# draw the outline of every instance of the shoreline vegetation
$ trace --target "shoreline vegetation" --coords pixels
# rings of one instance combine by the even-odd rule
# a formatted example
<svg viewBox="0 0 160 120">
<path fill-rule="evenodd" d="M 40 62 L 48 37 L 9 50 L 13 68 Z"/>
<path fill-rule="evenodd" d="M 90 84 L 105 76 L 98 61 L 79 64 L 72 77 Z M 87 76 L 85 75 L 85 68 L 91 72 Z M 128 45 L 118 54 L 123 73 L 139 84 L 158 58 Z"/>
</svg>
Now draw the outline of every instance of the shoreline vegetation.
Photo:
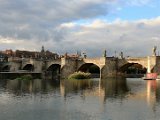
<svg viewBox="0 0 160 120">
<path fill-rule="evenodd" d="M 79 79 L 77 80 L 82 79 L 90 79 L 91 77 L 91 73 L 87 73 L 79 71 L 80 72 L 74 72 L 73 74 L 69 75 L 68 79 Z"/>
<path fill-rule="evenodd" d="M 18 77 L 14 80 L 32 80 L 33 79 L 32 75 L 24 75 L 20 77 Z"/>
</svg>

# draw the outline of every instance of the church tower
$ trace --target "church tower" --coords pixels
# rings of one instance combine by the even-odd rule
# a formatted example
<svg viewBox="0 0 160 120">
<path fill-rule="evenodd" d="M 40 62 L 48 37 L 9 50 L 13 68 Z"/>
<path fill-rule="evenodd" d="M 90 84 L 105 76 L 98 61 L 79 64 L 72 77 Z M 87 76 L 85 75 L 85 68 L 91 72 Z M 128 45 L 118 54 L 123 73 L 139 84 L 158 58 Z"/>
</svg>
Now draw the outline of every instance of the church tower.
<svg viewBox="0 0 160 120">
<path fill-rule="evenodd" d="M 44 47 L 45 46 L 42 46 L 41 53 L 44 53 L 45 52 Z"/>
</svg>

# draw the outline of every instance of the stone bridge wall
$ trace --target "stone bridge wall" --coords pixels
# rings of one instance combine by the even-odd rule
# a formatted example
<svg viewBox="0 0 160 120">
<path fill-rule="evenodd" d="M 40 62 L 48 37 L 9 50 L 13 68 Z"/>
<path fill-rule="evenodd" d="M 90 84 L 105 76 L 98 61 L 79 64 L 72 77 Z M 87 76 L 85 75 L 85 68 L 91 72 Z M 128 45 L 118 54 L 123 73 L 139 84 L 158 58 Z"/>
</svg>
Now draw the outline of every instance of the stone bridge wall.
<svg viewBox="0 0 160 120">
<path fill-rule="evenodd" d="M 156 57 L 156 64 L 153 69 L 153 72 L 156 72 L 160 74 L 160 56 Z"/>
<path fill-rule="evenodd" d="M 56 59 L 58 60 L 47 61 L 46 64 L 46 69 L 48 69 L 51 65 L 56 64 L 61 65 L 61 59 Z"/>
<path fill-rule="evenodd" d="M 10 62 L 10 70 L 11 72 L 15 72 L 21 69 L 21 62 Z"/>
<path fill-rule="evenodd" d="M 118 67 L 119 69 L 125 65 L 129 63 L 136 63 L 142 65 L 144 68 L 149 69 L 148 67 L 150 66 L 151 71 L 152 70 L 156 64 L 156 57 L 154 56 L 150 56 L 146 57 L 140 57 L 134 58 L 120 59 L 118 61 Z"/>
<path fill-rule="evenodd" d="M 63 58 L 61 64 L 61 76 L 62 78 L 66 78 L 71 74 L 75 72 L 76 72 L 77 68 L 77 60 L 75 60 Z"/>
<path fill-rule="evenodd" d="M 117 63 L 118 59 L 114 58 L 110 59 L 108 59 L 107 58 L 106 63 L 101 69 L 101 74 L 100 72 L 101 76 L 100 74 L 102 80 L 103 79 L 104 79 L 108 77 L 112 77 L 116 75 L 117 71 Z"/>
<path fill-rule="evenodd" d="M 148 58 L 146 57 L 142 58 L 129 58 L 125 60 L 129 63 L 137 63 L 141 65 L 145 68 L 148 68 Z"/>
<path fill-rule="evenodd" d="M 87 63 L 92 63 L 96 65 L 101 69 L 106 63 L 106 58 L 105 57 L 101 57 L 99 58 L 88 58 L 80 60 L 78 62 L 77 70 L 83 65 Z"/>
<path fill-rule="evenodd" d="M 122 59 L 105 57 L 95 58 L 78 59 L 62 58 L 58 60 L 45 61 L 33 59 L 25 59 L 18 62 L 12 61 L 9 62 L 10 66 L 11 66 L 10 71 L 16 71 L 23 68 L 24 66 L 28 64 L 32 64 L 34 67 L 34 72 L 42 72 L 46 70 L 49 66 L 53 64 L 57 64 L 61 65 L 61 75 L 64 78 L 69 77 L 67 76 L 77 71 L 83 65 L 87 63 L 92 63 L 96 65 L 100 68 L 101 73 L 100 73 L 102 78 L 106 78 L 113 75 L 113 76 L 117 73 L 120 68 L 126 64 L 131 63 L 136 63 L 140 64 L 144 67 L 148 69 L 148 59 L 150 63 L 150 68 L 154 70 L 155 71 L 159 71 L 160 74 L 160 57 L 150 56 L 151 57 L 136 58 L 132 58 Z"/>
<path fill-rule="evenodd" d="M 30 64 L 34 66 L 34 71 L 32 72 L 42 72 L 43 67 L 44 63 L 44 62 L 40 60 L 32 59 L 28 58 L 30 59 L 26 59 L 22 60 L 22 62 L 21 69 L 22 69 L 28 64 Z"/>
</svg>

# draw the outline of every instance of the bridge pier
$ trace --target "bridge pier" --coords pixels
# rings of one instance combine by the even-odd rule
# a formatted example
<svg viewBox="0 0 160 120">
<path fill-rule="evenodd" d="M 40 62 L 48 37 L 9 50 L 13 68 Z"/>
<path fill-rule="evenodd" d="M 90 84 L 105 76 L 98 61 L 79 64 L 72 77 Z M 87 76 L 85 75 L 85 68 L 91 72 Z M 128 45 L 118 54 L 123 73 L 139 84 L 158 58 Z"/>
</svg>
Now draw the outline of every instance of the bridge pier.
<svg viewBox="0 0 160 120">
<path fill-rule="evenodd" d="M 117 64 L 117 60 L 119 59 L 115 58 L 114 59 L 108 60 L 106 60 L 106 64 L 100 69 L 101 74 L 100 72 L 101 78 L 101 79 L 105 79 L 109 77 L 116 77 L 117 75 L 118 70 L 117 66 L 118 68 Z"/>
<path fill-rule="evenodd" d="M 18 71 L 21 67 L 21 63 L 17 62 L 11 62 L 10 65 L 10 71 L 13 72 Z"/>
<path fill-rule="evenodd" d="M 74 60 L 65 58 L 61 58 L 61 78 L 64 79 L 68 78 L 69 75 L 74 73 L 75 71 L 76 73 L 77 67 L 77 60 Z"/>
</svg>

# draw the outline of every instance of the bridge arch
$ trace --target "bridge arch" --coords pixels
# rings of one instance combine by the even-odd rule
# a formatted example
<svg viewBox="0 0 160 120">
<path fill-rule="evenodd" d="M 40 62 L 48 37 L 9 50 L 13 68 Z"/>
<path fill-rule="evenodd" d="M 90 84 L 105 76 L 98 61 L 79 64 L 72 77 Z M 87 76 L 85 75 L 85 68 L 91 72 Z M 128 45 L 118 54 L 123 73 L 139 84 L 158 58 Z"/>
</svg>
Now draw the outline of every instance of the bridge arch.
<svg viewBox="0 0 160 120">
<path fill-rule="evenodd" d="M 60 77 L 61 69 L 61 65 L 59 64 L 51 64 L 46 70 L 47 77 L 46 75 L 47 79 L 58 79 Z"/>
<path fill-rule="evenodd" d="M 6 72 L 10 71 L 10 65 L 6 65 L 2 67 L 1 70 L 2 72 Z"/>
<path fill-rule="evenodd" d="M 27 64 L 21 69 L 29 71 L 33 71 L 34 69 L 34 65 L 32 64 Z"/>
<path fill-rule="evenodd" d="M 143 64 L 135 63 L 127 63 L 125 64 L 119 68 L 119 72 L 129 74 L 145 74 L 147 72 L 147 68 L 142 65 Z"/>
<path fill-rule="evenodd" d="M 99 78 L 100 76 L 100 67 L 97 65 L 93 63 L 85 63 L 81 65 L 78 69 L 78 71 L 84 72 L 88 72 L 92 74 L 92 78 L 93 77 Z"/>
<path fill-rule="evenodd" d="M 60 64 L 51 64 L 47 69 L 47 71 L 57 71 L 57 69 L 60 74 L 60 70 L 61 66 Z"/>
</svg>

